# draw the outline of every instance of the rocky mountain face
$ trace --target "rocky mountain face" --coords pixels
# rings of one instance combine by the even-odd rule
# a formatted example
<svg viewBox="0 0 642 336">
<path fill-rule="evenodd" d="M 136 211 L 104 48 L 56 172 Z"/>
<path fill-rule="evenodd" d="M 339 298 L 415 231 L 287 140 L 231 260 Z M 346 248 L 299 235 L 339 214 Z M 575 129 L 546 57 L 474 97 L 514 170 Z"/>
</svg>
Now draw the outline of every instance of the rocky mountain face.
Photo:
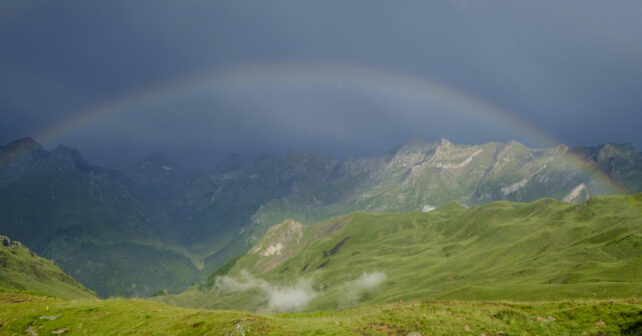
<svg viewBox="0 0 642 336">
<path fill-rule="evenodd" d="M 530 201 L 545 197 L 577 202 L 599 194 L 614 193 L 614 189 L 605 182 L 607 176 L 633 193 L 642 191 L 642 164 L 639 151 L 629 145 L 607 144 L 592 148 L 569 149 L 565 146 L 543 149 L 532 149 L 516 142 L 487 144 L 474 146 L 453 144 L 445 140 L 433 143 L 414 139 L 380 156 L 349 159 L 340 162 L 334 158 L 310 154 L 296 154 L 279 157 L 263 155 L 251 160 L 233 154 L 212 170 L 195 172 L 186 170 L 159 154 L 154 154 L 134 164 L 114 170 L 97 167 L 85 161 L 78 151 L 62 146 L 48 152 L 32 139 L 26 138 L 7 144 L 0 153 L 0 234 L 8 234 L 25 242 L 43 256 L 57 260 L 64 270 L 101 295 L 146 295 L 162 288 L 178 289 L 203 278 L 231 258 L 245 253 L 261 238 L 268 228 L 289 218 L 306 225 L 353 211 L 391 212 L 426 211 L 454 200 L 468 207 L 497 200 Z M 115 271 L 127 266 L 127 271 Z"/>
<path fill-rule="evenodd" d="M 18 241 L 12 241 L 9 237 L 0 235 L 0 246 L 9 248 L 13 248 L 15 246 L 21 248 L 24 246 Z"/>
<path fill-rule="evenodd" d="M 325 177 L 325 182 L 315 190 L 313 185 L 294 191 L 283 199 L 273 200 L 260 208 L 254 219 L 272 224 L 286 218 L 293 218 L 307 224 L 325 218 L 357 210 L 365 210 L 377 212 L 404 212 L 428 209 L 455 200 L 466 206 L 482 204 L 497 200 L 505 200 L 525 202 L 547 197 L 576 202 L 585 200 L 591 196 L 612 193 L 617 190 L 606 180 L 610 179 L 630 192 L 642 192 L 641 180 L 642 165 L 639 152 L 628 145 L 607 144 L 595 148 L 571 150 L 564 146 L 544 149 L 531 149 L 517 142 L 501 143 L 490 143 L 474 146 L 453 144 L 444 139 L 435 144 L 415 139 L 381 156 L 372 158 L 350 159 L 336 165 Z M 607 151 L 615 157 L 593 154 Z M 330 196 L 324 198 L 317 195 Z"/>
<path fill-rule="evenodd" d="M 595 147 L 576 148 L 572 151 L 583 158 L 583 159 L 592 164 L 600 171 L 604 172 L 611 178 L 630 191 L 635 192 L 642 189 L 642 171 L 640 168 L 642 164 L 642 154 L 634 147 L 629 144 L 619 145 L 609 143 Z"/>
</svg>

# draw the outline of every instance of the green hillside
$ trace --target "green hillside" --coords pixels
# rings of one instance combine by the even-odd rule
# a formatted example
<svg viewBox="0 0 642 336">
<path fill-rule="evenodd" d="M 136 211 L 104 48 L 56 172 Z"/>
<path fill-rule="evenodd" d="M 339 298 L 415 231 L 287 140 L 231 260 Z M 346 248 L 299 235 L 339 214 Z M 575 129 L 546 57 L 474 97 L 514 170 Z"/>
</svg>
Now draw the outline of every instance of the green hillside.
<svg viewBox="0 0 642 336">
<path fill-rule="evenodd" d="M 162 297 L 166 302 L 186 306 L 262 311 L 267 310 L 336 310 L 360 304 L 377 304 L 403 301 L 434 300 L 544 300 L 642 297 L 642 193 L 631 196 L 602 196 L 577 204 L 545 199 L 530 203 L 496 202 L 468 209 L 454 202 L 427 213 L 379 214 L 356 212 L 306 227 L 290 220 L 271 228 L 259 243 L 230 267 L 225 276 L 199 286 L 195 286 L 181 294 Z"/>
<path fill-rule="evenodd" d="M 67 275 L 52 261 L 40 257 L 18 242 L 12 241 L 7 236 L 0 236 L 0 291 L 33 291 L 43 293 L 57 297 L 71 299 L 82 299 L 95 298 L 95 294 Z"/>
<path fill-rule="evenodd" d="M 338 312 L 323 312 L 276 314 L 255 314 L 233 311 L 217 311 L 180 308 L 152 301 L 119 299 L 70 301 L 54 298 L 0 292 L 0 335 L 49 335 L 53 334 L 76 335 L 227 335 L 232 336 L 269 335 L 505 335 L 639 335 L 642 331 L 642 303 L 639 299 L 617 300 L 589 300 L 511 303 L 503 302 L 456 302 L 438 301 L 418 303 L 400 303 L 362 307 Z"/>
<path fill-rule="evenodd" d="M 331 335 L 468 335 L 472 333 L 483 335 L 521 335 L 525 334 L 558 335 L 582 334 L 593 335 L 639 335 L 642 330 L 642 301 L 638 298 L 625 299 L 521 302 L 435 301 L 410 300 L 386 304 L 367 305 L 335 312 L 316 311 L 307 313 L 259 314 L 228 310 L 203 310 L 178 307 L 148 300 L 118 299 L 100 300 L 66 275 L 50 261 L 36 256 L 20 244 L 3 237 L 0 258 L 3 271 L 0 275 L 0 335 L 47 335 L 51 334 L 80 335 Z M 274 240 L 285 231 L 271 230 Z M 295 228 L 290 237 L 296 241 L 299 237 Z M 224 272 L 234 267 L 232 262 L 220 272 Z M 292 222 L 281 227 L 298 227 Z M 33 289 L 57 296 L 40 294 Z"/>
<path fill-rule="evenodd" d="M 492 142 L 481 145 L 456 145 L 444 139 L 438 142 L 413 139 L 379 156 L 352 158 L 341 161 L 331 157 L 309 154 L 294 154 L 277 157 L 262 155 L 253 160 L 246 160 L 238 156 L 231 156 L 210 172 L 188 172 L 159 154 L 155 154 L 123 170 L 125 174 L 149 191 L 147 200 L 156 213 L 163 214 L 175 225 L 169 227 L 175 236 L 191 254 L 202 260 L 204 274 L 210 274 L 232 257 L 246 253 L 271 226 L 290 218 L 307 225 L 355 211 L 404 213 L 442 205 L 454 200 L 466 205 L 478 205 L 500 200 L 527 202 L 543 198 L 580 202 L 594 196 L 613 192 L 595 174 L 578 164 L 579 158 L 594 169 L 600 171 L 632 192 L 642 192 L 642 163 L 638 150 L 629 145 L 607 144 L 589 148 L 570 149 L 565 146 L 540 149 L 529 148 L 515 141 L 504 143 Z"/>
</svg>

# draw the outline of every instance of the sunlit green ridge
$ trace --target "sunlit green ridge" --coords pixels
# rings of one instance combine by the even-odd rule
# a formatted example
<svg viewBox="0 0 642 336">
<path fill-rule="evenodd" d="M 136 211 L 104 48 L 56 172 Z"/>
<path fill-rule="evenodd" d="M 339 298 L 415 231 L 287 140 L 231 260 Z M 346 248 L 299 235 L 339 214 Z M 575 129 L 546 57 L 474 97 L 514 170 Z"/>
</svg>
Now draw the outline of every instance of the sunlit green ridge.
<svg viewBox="0 0 642 336">
<path fill-rule="evenodd" d="M 550 199 L 544 199 L 530 203 L 496 202 L 468 209 L 454 202 L 427 213 L 417 212 L 402 214 L 356 212 L 305 227 L 287 221 L 269 230 L 265 237 L 248 253 L 235 262 L 224 276 L 240 283 L 247 283 L 245 272 L 266 281 L 276 288 L 291 288 L 302 278 L 308 281 L 315 296 L 299 308 L 305 310 L 332 310 L 365 304 L 442 299 L 473 300 L 541 300 L 639 297 L 642 293 L 642 220 L 637 209 L 642 203 L 642 193 L 631 196 L 600 196 L 579 204 L 566 203 Z M 166 302 L 190 306 L 252 310 L 269 310 L 270 293 L 256 286 L 246 290 L 232 290 L 212 282 L 204 287 L 194 287 L 182 294 L 165 296 Z M 385 277 L 377 286 L 352 290 L 349 286 L 363 276 L 378 273 Z"/>
</svg>

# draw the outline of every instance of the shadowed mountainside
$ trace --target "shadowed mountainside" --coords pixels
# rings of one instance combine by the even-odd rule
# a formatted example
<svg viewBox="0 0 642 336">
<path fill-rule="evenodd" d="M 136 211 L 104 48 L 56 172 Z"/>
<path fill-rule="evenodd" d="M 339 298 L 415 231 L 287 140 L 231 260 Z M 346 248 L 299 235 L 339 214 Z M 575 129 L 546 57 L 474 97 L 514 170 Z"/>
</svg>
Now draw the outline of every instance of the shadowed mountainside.
<svg viewBox="0 0 642 336">
<path fill-rule="evenodd" d="M 0 289 L 14 291 L 34 291 L 57 297 L 69 299 L 88 299 L 95 298 L 95 294 L 67 275 L 52 261 L 40 257 L 18 242 L 12 240 L 5 236 L 0 236 Z"/>
</svg>

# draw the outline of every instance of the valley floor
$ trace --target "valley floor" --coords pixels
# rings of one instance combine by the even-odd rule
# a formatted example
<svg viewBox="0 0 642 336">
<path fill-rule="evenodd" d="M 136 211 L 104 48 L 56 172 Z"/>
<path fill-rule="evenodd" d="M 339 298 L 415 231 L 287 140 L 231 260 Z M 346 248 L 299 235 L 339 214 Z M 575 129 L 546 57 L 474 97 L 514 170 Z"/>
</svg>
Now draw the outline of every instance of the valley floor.
<svg viewBox="0 0 642 336">
<path fill-rule="evenodd" d="M 485 302 L 473 301 L 435 301 L 419 303 L 401 302 L 394 304 L 365 306 L 338 312 L 324 312 L 273 314 L 263 315 L 232 311 L 218 311 L 181 308 L 146 300 L 117 299 L 101 300 L 67 300 L 18 292 L 0 292 L 0 335 L 49 335 L 54 334 L 75 335 L 418 335 L 411 332 L 430 335 L 642 335 L 642 298 L 607 300 L 584 300 L 514 303 L 494 301 Z"/>
</svg>

